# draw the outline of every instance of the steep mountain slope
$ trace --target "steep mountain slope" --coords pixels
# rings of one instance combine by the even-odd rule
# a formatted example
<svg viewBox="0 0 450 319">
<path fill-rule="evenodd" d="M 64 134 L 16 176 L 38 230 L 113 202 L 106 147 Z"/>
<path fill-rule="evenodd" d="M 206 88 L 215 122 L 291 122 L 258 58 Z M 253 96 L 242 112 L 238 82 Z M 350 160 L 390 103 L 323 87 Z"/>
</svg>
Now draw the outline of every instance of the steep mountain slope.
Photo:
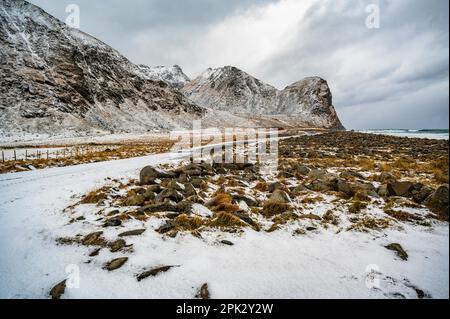
<svg viewBox="0 0 450 319">
<path fill-rule="evenodd" d="M 307 126 L 335 129 L 344 129 L 332 104 L 332 95 L 326 81 L 318 77 L 306 78 L 287 87 L 281 91 L 232 66 L 227 66 L 222 68 L 208 69 L 198 77 L 185 85 L 182 91 L 193 101 L 201 106 L 232 113 L 240 116 L 252 118 L 278 119 L 288 125 Z"/>
<path fill-rule="evenodd" d="M 206 111 L 187 100 L 181 93 L 162 82 L 149 80 L 142 70 L 110 47 L 98 40 L 82 32 L 68 27 L 39 8 L 23 0 L 1 0 L 0 5 L 0 117 L 1 124 L 0 130 L 3 135 L 11 134 L 32 133 L 66 134 L 70 132 L 76 134 L 100 132 L 142 132 L 154 129 L 167 129 L 190 126 L 192 120 L 200 118 Z"/>
<path fill-rule="evenodd" d="M 138 65 L 141 70 L 148 79 L 156 81 L 162 81 L 166 83 L 171 87 L 178 89 L 181 89 L 186 83 L 190 81 L 189 77 L 183 72 L 180 66 L 176 65 L 169 67 L 162 66 L 150 67 L 142 64 Z"/>
</svg>

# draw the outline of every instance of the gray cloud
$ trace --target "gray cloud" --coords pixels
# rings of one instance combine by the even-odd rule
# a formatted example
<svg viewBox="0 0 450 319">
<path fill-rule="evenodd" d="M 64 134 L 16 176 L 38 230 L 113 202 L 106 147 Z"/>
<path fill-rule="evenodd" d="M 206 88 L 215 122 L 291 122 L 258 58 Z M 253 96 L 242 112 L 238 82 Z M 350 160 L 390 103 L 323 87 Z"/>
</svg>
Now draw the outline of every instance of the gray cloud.
<svg viewBox="0 0 450 319">
<path fill-rule="evenodd" d="M 208 67 L 234 65 L 277 87 L 281 88 L 306 76 L 317 75 L 327 79 L 333 91 L 335 105 L 345 125 L 349 128 L 448 128 L 449 80 L 449 66 L 448 1 L 438 0 L 340 0 L 274 0 L 220 1 L 198 0 L 169 1 L 157 0 L 108 1 L 68 0 L 35 0 L 31 1 L 61 19 L 65 19 L 65 5 L 76 2 L 81 8 L 81 28 L 114 47 L 134 62 L 152 65 L 165 65 L 180 64 L 189 76 L 195 76 Z M 380 6 L 381 29 L 368 29 L 365 24 L 367 15 L 365 8 L 371 2 Z"/>
</svg>

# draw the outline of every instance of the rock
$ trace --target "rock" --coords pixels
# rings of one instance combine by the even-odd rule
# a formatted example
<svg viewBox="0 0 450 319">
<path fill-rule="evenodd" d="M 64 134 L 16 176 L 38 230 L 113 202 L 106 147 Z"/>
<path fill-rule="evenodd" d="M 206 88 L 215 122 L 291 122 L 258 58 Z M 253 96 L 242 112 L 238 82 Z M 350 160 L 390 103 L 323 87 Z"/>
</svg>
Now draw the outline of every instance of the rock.
<svg viewBox="0 0 450 319">
<path fill-rule="evenodd" d="M 386 197 L 388 197 L 389 191 L 388 193 L 387 185 L 385 184 L 382 185 L 381 184 L 377 191 L 378 195 L 385 198 Z"/>
<path fill-rule="evenodd" d="M 410 191 L 412 198 L 415 202 L 420 204 L 421 203 L 426 200 L 433 191 L 431 187 L 424 185 L 420 183 L 417 183 L 412 186 Z"/>
<path fill-rule="evenodd" d="M 103 226 L 104 227 L 116 227 L 121 225 L 122 223 L 122 221 L 118 218 L 112 218 L 107 220 L 106 220 Z"/>
<path fill-rule="evenodd" d="M 151 184 L 153 183 L 155 179 L 162 178 L 167 178 L 174 177 L 174 174 L 165 171 L 151 166 L 146 166 L 148 167 L 143 168 L 140 173 L 140 184 L 143 185 Z"/>
<path fill-rule="evenodd" d="M 172 220 L 170 220 L 168 221 L 156 230 L 159 233 L 164 234 L 168 232 L 174 228 L 175 228 L 176 225 L 174 221 Z"/>
<path fill-rule="evenodd" d="M 198 298 L 206 300 L 206 299 L 210 299 L 210 295 L 207 282 L 201 286 L 201 287 L 198 294 L 197 293 L 196 298 Z"/>
<path fill-rule="evenodd" d="M 396 180 L 396 178 L 391 174 L 386 172 L 382 172 L 381 174 L 376 177 L 377 181 L 378 181 L 382 183 L 388 183 L 395 182 Z"/>
<path fill-rule="evenodd" d="M 191 184 L 196 188 L 197 188 L 201 187 L 204 182 L 203 179 L 199 178 L 194 178 L 191 180 Z"/>
<path fill-rule="evenodd" d="M 309 231 L 313 231 L 317 230 L 317 227 L 310 226 L 305 228 L 307 229 L 305 230 Z"/>
<path fill-rule="evenodd" d="M 171 180 L 167 185 L 166 187 L 169 189 L 171 189 L 179 191 L 183 191 L 185 190 L 185 186 L 182 184 L 174 180 Z"/>
<path fill-rule="evenodd" d="M 318 169 L 313 169 L 308 173 L 308 177 L 313 180 L 326 179 L 329 174 L 326 170 Z"/>
<path fill-rule="evenodd" d="M 116 252 L 120 250 L 126 246 L 126 244 L 125 240 L 121 239 L 118 239 L 110 244 L 110 251 L 112 252 Z"/>
<path fill-rule="evenodd" d="M 274 182 L 276 183 L 272 183 L 268 185 L 268 189 L 269 193 L 273 193 L 276 190 L 283 187 L 283 184 L 282 184 L 278 182 Z"/>
<path fill-rule="evenodd" d="M 400 244 L 396 243 L 393 243 L 386 246 L 384 247 L 390 250 L 395 251 L 397 254 L 401 259 L 406 261 L 408 259 L 408 255 L 405 250 L 404 250 Z"/>
<path fill-rule="evenodd" d="M 166 189 L 164 190 L 158 194 L 155 200 L 159 203 L 163 202 L 166 199 L 172 200 L 176 202 L 182 201 L 184 197 L 183 196 L 180 192 L 174 189 Z"/>
<path fill-rule="evenodd" d="M 213 212 L 203 205 L 195 203 L 191 207 L 191 213 L 198 216 L 203 217 L 211 217 L 213 216 Z"/>
<path fill-rule="evenodd" d="M 352 187 L 352 185 L 344 180 L 339 179 L 337 182 L 336 186 L 336 190 L 345 194 L 349 196 L 352 196 L 354 193 Z M 341 175 L 342 177 L 342 174 Z"/>
<path fill-rule="evenodd" d="M 296 171 L 298 174 L 306 176 L 307 175 L 310 173 L 311 169 L 306 166 L 302 165 L 298 165 L 300 166 L 297 166 Z"/>
<path fill-rule="evenodd" d="M 118 258 L 114 259 L 105 265 L 104 268 L 105 269 L 109 271 L 112 271 L 122 267 L 127 261 L 128 259 L 128 257 L 120 257 L 122 258 Z"/>
<path fill-rule="evenodd" d="M 255 207 L 259 206 L 259 202 L 253 197 L 249 195 L 233 194 L 232 197 L 236 202 L 244 201 L 249 207 Z"/>
<path fill-rule="evenodd" d="M 246 223 L 255 228 L 255 230 L 259 231 L 259 226 L 251 217 L 244 213 L 240 212 L 235 212 L 232 214 L 236 216 Z"/>
<path fill-rule="evenodd" d="M 297 195 L 302 193 L 303 192 L 308 191 L 308 187 L 307 189 L 304 185 L 299 185 L 290 190 L 292 194 Z"/>
<path fill-rule="evenodd" d="M 148 205 L 141 208 L 141 211 L 144 212 L 154 213 L 157 212 L 166 212 L 168 211 L 175 212 L 177 211 L 177 207 L 175 203 L 167 202 L 162 202 L 164 203 L 160 203 Z"/>
<path fill-rule="evenodd" d="M 304 185 L 309 189 L 318 192 L 322 192 L 331 191 L 335 190 L 336 186 L 336 180 L 313 180 L 310 184 Z"/>
<path fill-rule="evenodd" d="M 279 202 L 283 203 L 287 203 L 291 202 L 291 200 L 288 194 L 285 192 L 279 189 L 278 189 L 274 191 L 270 197 L 270 200 Z"/>
<path fill-rule="evenodd" d="M 98 248 L 94 250 L 89 254 L 89 257 L 93 257 L 98 256 L 99 252 L 100 252 L 101 248 Z"/>
<path fill-rule="evenodd" d="M 148 201 L 153 200 L 156 198 L 156 193 L 153 191 L 149 189 L 147 189 L 141 196 L 143 197 L 144 201 Z"/>
<path fill-rule="evenodd" d="M 94 246 L 96 245 L 101 246 L 105 244 L 106 242 L 102 237 L 103 232 L 101 231 L 97 232 L 95 232 L 87 235 L 82 239 L 81 243 L 86 246 Z"/>
<path fill-rule="evenodd" d="M 365 178 L 361 173 L 353 171 L 345 171 L 340 174 L 341 179 L 342 178 L 347 179 L 353 179 L 355 178 L 364 180 Z"/>
<path fill-rule="evenodd" d="M 435 191 L 426 199 L 425 203 L 430 210 L 436 213 L 441 214 L 447 217 L 448 219 L 449 213 L 449 185 L 446 184 L 441 186 Z"/>
<path fill-rule="evenodd" d="M 205 202 L 203 198 L 197 195 L 192 195 L 194 196 L 190 196 L 185 200 L 195 203 L 204 204 L 204 202 Z"/>
<path fill-rule="evenodd" d="M 235 245 L 233 243 L 227 240 L 222 240 L 221 243 L 225 245 L 231 246 Z"/>
<path fill-rule="evenodd" d="M 197 195 L 197 192 L 193 185 L 191 183 L 187 183 L 183 185 L 185 187 L 183 192 L 186 197 L 195 196 Z"/>
<path fill-rule="evenodd" d="M 409 197 L 410 195 L 410 191 L 413 185 L 413 183 L 409 182 L 391 182 L 387 184 L 388 196 L 392 196 Z"/>
<path fill-rule="evenodd" d="M 140 281 L 150 276 L 156 276 L 161 273 L 164 272 L 166 272 L 172 268 L 176 267 L 174 266 L 162 266 L 164 267 L 160 267 L 149 270 L 142 273 L 137 276 L 137 281 Z"/>
<path fill-rule="evenodd" d="M 121 237 L 125 237 L 138 236 L 144 233 L 146 229 L 137 229 L 135 230 L 127 231 L 122 233 L 117 236 Z"/>
<path fill-rule="evenodd" d="M 60 299 L 61 296 L 65 293 L 66 285 L 66 280 L 63 280 L 63 281 L 59 283 L 51 289 L 50 293 L 49 294 L 52 298 L 53 299 Z"/>
<path fill-rule="evenodd" d="M 158 193 L 162 191 L 160 190 L 162 190 L 160 185 L 156 184 L 155 185 L 151 185 L 147 187 L 146 192 L 151 192 Z"/>
<path fill-rule="evenodd" d="M 192 207 L 194 203 L 190 201 L 186 200 L 183 200 L 177 204 L 177 212 L 180 213 L 187 213 L 191 212 Z"/>
<path fill-rule="evenodd" d="M 319 220 L 319 221 L 323 219 L 319 216 L 314 214 L 304 214 L 297 217 L 300 219 L 304 219 Z"/>
<path fill-rule="evenodd" d="M 144 196 L 142 195 L 134 195 L 126 199 L 125 204 L 127 206 L 140 206 L 144 204 L 146 200 Z"/>
</svg>

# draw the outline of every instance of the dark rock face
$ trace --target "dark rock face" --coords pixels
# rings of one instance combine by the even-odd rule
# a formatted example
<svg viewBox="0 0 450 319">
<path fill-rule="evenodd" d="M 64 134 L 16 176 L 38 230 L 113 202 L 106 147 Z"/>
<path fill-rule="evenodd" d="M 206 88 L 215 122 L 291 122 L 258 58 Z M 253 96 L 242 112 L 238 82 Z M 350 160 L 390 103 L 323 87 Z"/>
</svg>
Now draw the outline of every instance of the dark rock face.
<svg viewBox="0 0 450 319">
<path fill-rule="evenodd" d="M 387 184 L 388 195 L 391 196 L 396 196 L 407 197 L 410 195 L 410 191 L 412 188 L 414 184 L 410 182 L 392 182 Z"/>
<path fill-rule="evenodd" d="M 433 212 L 441 214 L 447 217 L 448 219 L 449 213 L 449 185 L 447 184 L 441 186 L 426 199 L 426 204 Z"/>
<path fill-rule="evenodd" d="M 227 111 L 240 116 L 257 117 L 278 119 L 295 125 L 334 129 L 344 129 L 339 119 L 332 104 L 332 94 L 326 81 L 318 77 L 306 78 L 291 85 L 280 91 L 273 87 L 232 66 L 227 66 L 219 69 L 208 69 L 201 75 L 184 86 L 183 91 L 188 97 L 201 106 L 217 110 Z"/>
<path fill-rule="evenodd" d="M 70 28 L 34 5 L 22 0 L 1 0 L 0 7 L 0 107 L 2 111 L 0 117 L 4 131 L 9 131 L 27 127 L 29 131 L 36 132 L 60 130 L 59 125 L 65 131 L 72 129 L 114 132 L 131 131 L 145 131 L 156 128 L 173 128 L 165 118 L 178 119 L 179 127 L 187 127 L 193 118 L 198 118 L 203 114 L 204 110 L 188 101 L 181 93 L 162 82 L 149 80 L 139 68 L 106 44 L 80 31 Z"/>
</svg>

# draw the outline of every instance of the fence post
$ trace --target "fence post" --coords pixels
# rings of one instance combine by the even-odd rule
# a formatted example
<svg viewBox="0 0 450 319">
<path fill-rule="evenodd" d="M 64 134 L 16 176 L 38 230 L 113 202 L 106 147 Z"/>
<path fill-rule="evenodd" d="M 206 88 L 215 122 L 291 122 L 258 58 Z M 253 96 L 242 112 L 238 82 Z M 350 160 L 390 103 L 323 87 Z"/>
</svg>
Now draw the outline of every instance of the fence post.
<svg viewBox="0 0 450 319">
<path fill-rule="evenodd" d="M 27 150 L 25 150 L 25 162 L 27 160 L 28 156 Z"/>
<path fill-rule="evenodd" d="M 17 161 L 16 151 L 14 148 L 14 160 Z"/>
<path fill-rule="evenodd" d="M 2 161 L 4 164 L 5 161 L 4 152 L 2 149 Z"/>
<path fill-rule="evenodd" d="M 49 158 L 49 151 L 47 149 L 46 153 L 47 157 L 47 161 Z"/>
</svg>

